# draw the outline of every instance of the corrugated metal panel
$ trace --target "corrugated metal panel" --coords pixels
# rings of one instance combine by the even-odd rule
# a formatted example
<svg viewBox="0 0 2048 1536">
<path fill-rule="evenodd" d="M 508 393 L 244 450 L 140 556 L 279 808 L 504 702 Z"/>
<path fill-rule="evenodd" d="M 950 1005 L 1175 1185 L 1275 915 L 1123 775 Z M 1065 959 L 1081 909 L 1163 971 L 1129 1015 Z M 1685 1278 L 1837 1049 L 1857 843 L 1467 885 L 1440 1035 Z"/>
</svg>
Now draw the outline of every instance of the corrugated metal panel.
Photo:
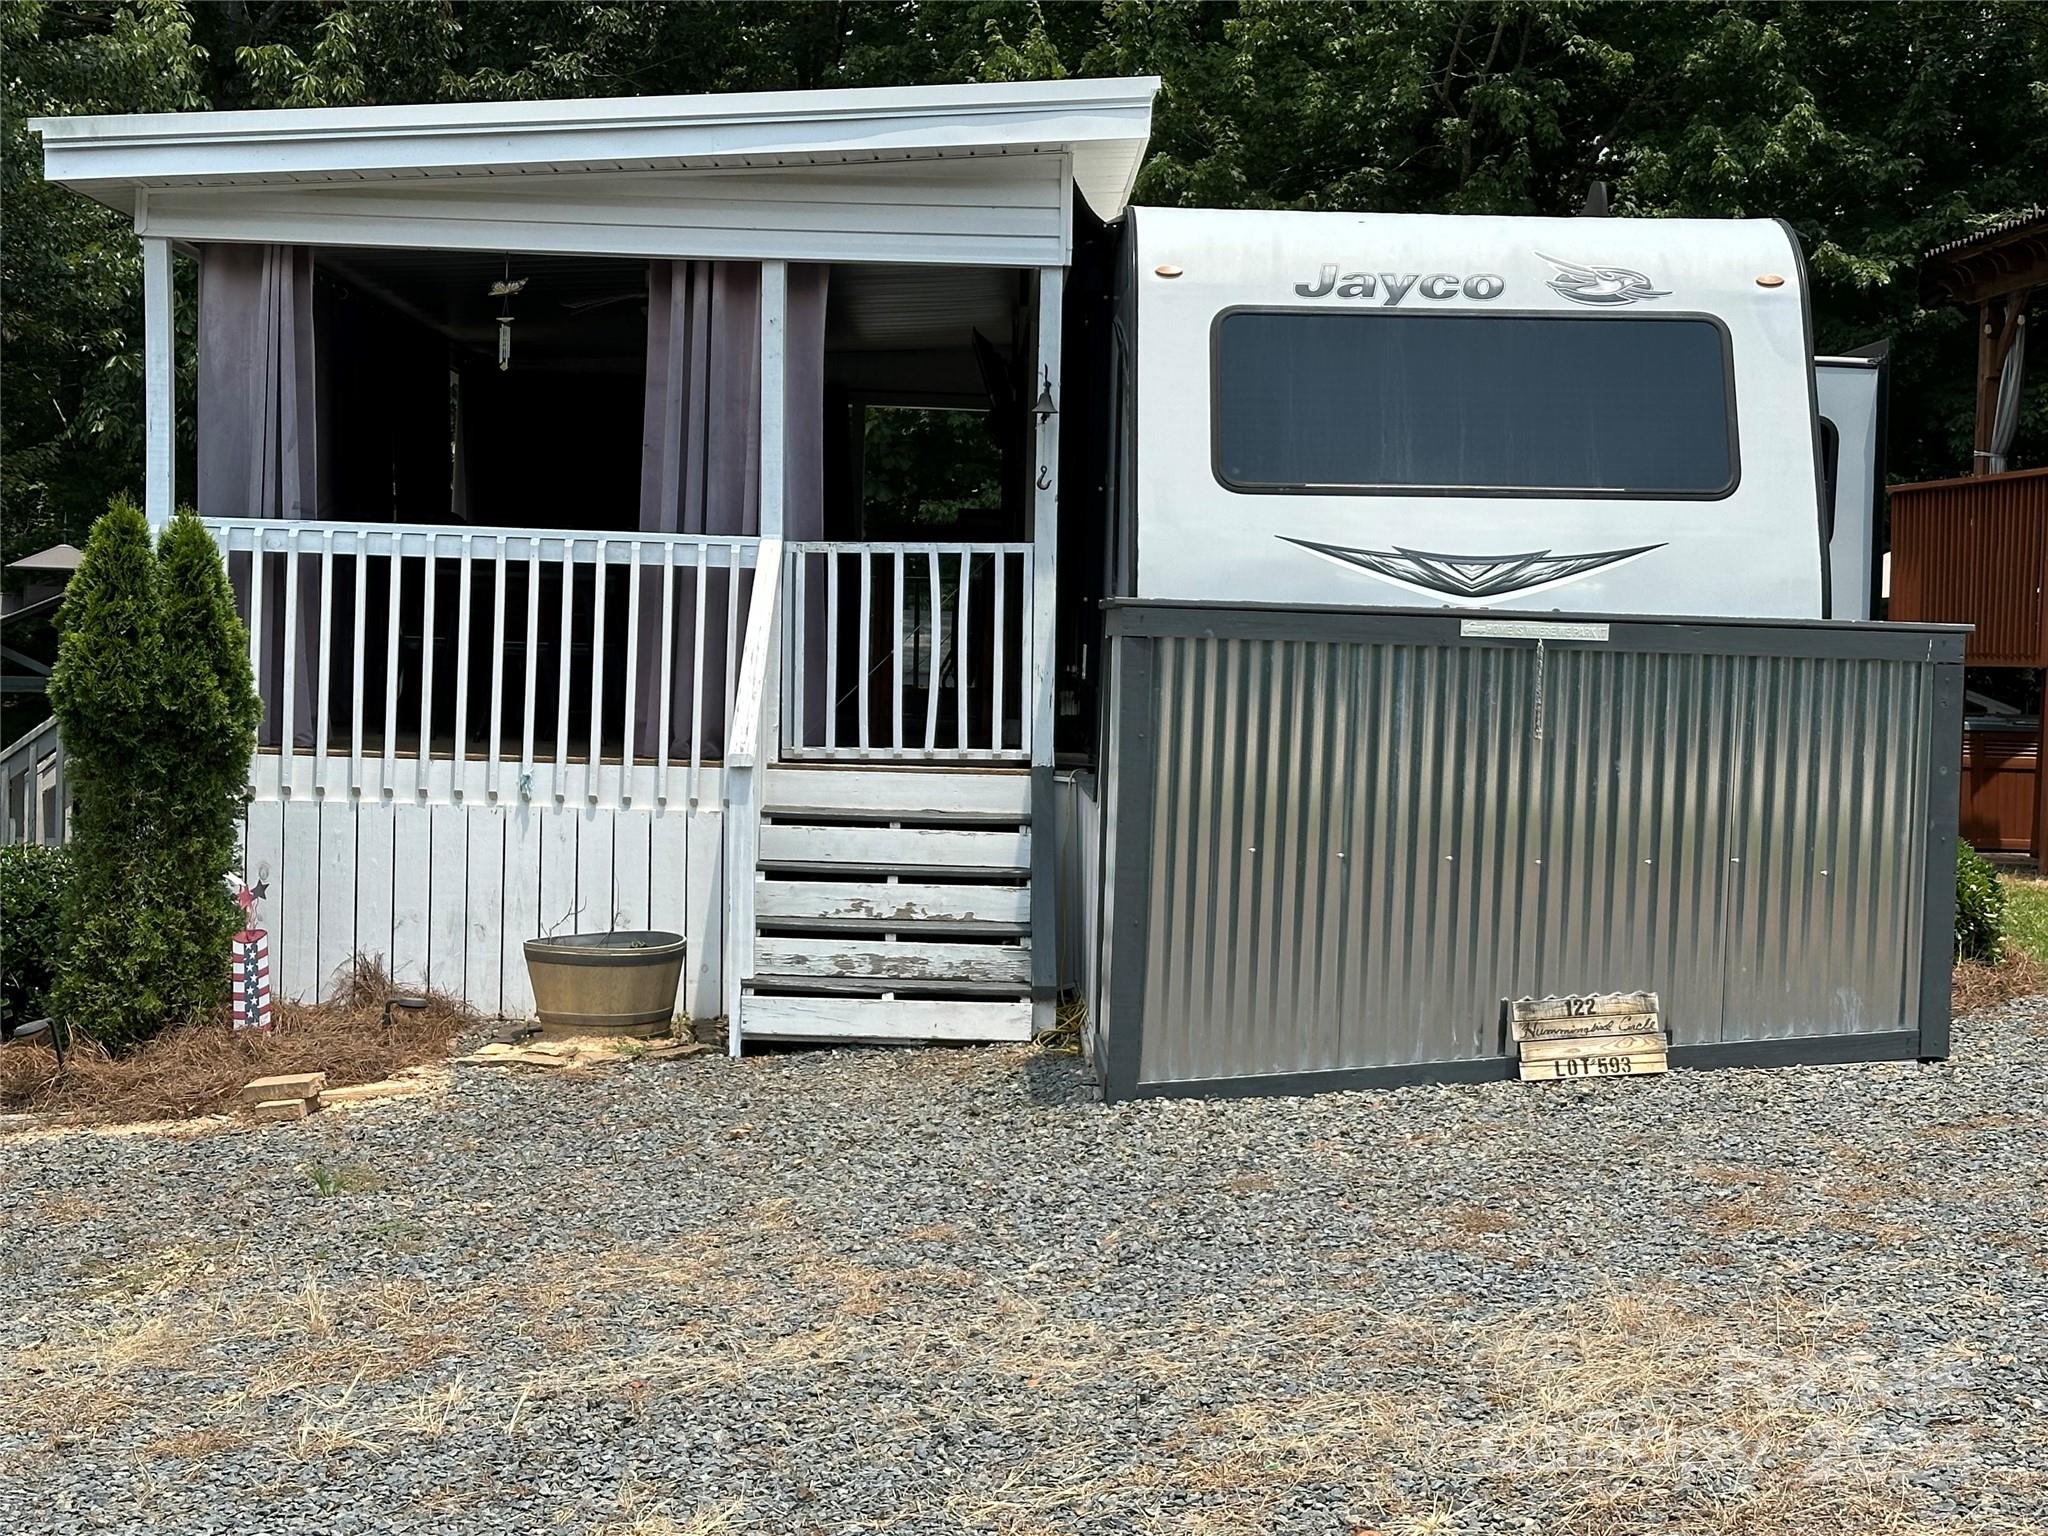
<svg viewBox="0 0 2048 1536">
<path fill-rule="evenodd" d="M 1676 1047 L 1884 1034 L 1919 1028 L 1934 734 L 1953 712 L 1936 708 L 1933 658 L 1753 654 L 1755 642 L 1691 653 L 1641 648 L 1232 636 L 1228 631 L 1119 640 L 1117 682 L 1145 690 L 1145 703 L 1123 712 L 1112 743 L 1147 783 L 1129 798 L 1144 827 L 1112 842 L 1146 849 L 1145 885 L 1118 884 L 1117 902 L 1143 901 L 1141 1018 L 1111 1011 L 1109 1030 L 1138 1034 L 1136 1086 L 1490 1060 L 1504 1056 L 1503 1000 L 1514 996 L 1650 988 L 1662 995 Z M 1113 941 L 1104 963 L 1134 961 Z M 1137 645 L 1144 664 L 1121 673 Z"/>
<path fill-rule="evenodd" d="M 2048 614 L 2044 614 L 2044 591 L 2048 591 L 2048 468 L 2024 471 L 1891 487 L 1890 492 L 1892 555 L 1890 617 L 1902 621 L 1974 624 L 1965 657 L 1970 664 L 1990 666 L 2048 666 Z"/>
</svg>

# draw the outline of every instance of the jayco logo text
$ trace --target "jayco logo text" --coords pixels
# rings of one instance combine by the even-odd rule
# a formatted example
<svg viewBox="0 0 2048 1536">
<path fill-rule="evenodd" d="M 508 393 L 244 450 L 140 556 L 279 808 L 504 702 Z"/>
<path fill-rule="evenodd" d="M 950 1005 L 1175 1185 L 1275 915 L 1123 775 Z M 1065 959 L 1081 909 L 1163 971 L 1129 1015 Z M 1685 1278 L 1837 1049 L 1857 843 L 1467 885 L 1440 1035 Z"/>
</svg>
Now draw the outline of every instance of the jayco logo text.
<svg viewBox="0 0 2048 1536">
<path fill-rule="evenodd" d="M 1354 273 L 1339 275 L 1337 264 L 1324 264 L 1315 281 L 1295 284 L 1294 292 L 1302 298 L 1377 299 L 1384 306 L 1399 305 L 1413 291 L 1426 300 L 1441 301 L 1461 296 L 1476 300 L 1491 300 L 1501 295 L 1505 279 L 1495 274 L 1477 274 L 1461 277 L 1447 273 L 1428 274 Z"/>
</svg>

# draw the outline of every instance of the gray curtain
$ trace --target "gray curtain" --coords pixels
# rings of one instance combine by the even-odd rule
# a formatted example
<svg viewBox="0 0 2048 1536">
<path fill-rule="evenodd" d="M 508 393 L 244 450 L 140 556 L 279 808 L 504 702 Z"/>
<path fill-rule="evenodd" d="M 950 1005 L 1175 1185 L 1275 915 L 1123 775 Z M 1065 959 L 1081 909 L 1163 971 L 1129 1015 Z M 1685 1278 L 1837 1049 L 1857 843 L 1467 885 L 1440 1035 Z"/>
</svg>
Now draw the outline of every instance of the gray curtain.
<svg viewBox="0 0 2048 1536">
<path fill-rule="evenodd" d="M 2016 433 L 2025 367 L 2026 326 L 2019 325 L 2002 367 L 1993 418 L 1987 467 L 1990 473 L 2004 473 L 2009 455 Z M 2008 301 L 2017 304 L 2020 299 Z"/>
<path fill-rule="evenodd" d="M 639 526 L 647 532 L 754 536 L 760 532 L 759 265 L 746 262 L 652 262 L 648 272 L 648 331 Z M 828 267 L 793 264 L 789 269 L 785 373 L 784 537 L 818 539 L 823 533 L 824 338 Z M 655 756 L 661 711 L 660 576 L 643 576 L 638 679 L 629 755 Z M 721 756 L 726 732 L 723 703 L 727 658 L 725 635 L 733 584 L 721 573 L 707 573 L 705 600 L 703 755 Z M 689 754 L 697 614 L 694 581 L 678 575 L 673 626 L 675 658 L 670 685 L 670 758 Z M 738 594 L 743 606 L 752 578 L 741 579 Z"/>
<path fill-rule="evenodd" d="M 314 262 L 310 249 L 283 245 L 206 244 L 199 247 L 198 378 L 197 400 L 198 509 L 206 517 L 309 519 L 321 517 L 328 486 L 320 451 L 322 390 L 315 339 Z M 270 555 L 238 575 L 239 594 L 246 603 L 250 581 L 264 582 L 264 676 L 258 679 L 265 706 L 259 741 L 273 747 L 281 741 L 285 605 L 284 557 Z M 318 588 L 317 562 L 300 557 L 293 735 L 296 745 L 312 746 L 317 698 Z"/>
</svg>

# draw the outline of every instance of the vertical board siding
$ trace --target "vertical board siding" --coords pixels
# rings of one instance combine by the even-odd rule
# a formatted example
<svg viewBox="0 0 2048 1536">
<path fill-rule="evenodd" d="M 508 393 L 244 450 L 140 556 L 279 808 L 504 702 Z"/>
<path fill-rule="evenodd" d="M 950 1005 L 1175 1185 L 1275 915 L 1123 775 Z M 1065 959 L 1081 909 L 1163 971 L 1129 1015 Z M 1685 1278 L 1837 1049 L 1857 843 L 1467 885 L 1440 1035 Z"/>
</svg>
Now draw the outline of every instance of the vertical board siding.
<svg viewBox="0 0 2048 1536">
<path fill-rule="evenodd" d="M 1925 906 L 1937 723 L 1935 666 L 1877 655 L 1674 653 L 1625 645 L 1497 645 L 1307 638 L 1285 625 L 1274 635 L 1163 632 L 1119 642 L 1114 687 L 1142 687 L 1135 712 L 1112 700 L 1106 814 L 1115 817 L 1118 772 L 1142 777 L 1143 824 L 1122 846 L 1140 852 L 1145 881 L 1116 888 L 1120 902 L 1142 896 L 1140 1017 L 1110 1018 L 1110 1032 L 1136 1029 L 1142 1085 L 1480 1061 L 1501 1057 L 1503 998 L 1644 988 L 1661 994 L 1675 1046 L 1714 1046 L 1905 1032 L 1919 1028 L 1923 980 Z M 1140 648 L 1150 672 L 1119 675 Z M 1081 857 L 1062 848 L 1063 885 Z M 1071 786 L 1062 817 L 1080 810 Z"/>
<path fill-rule="evenodd" d="M 1977 666 L 2048 666 L 2048 467 L 2023 471 L 1891 487 L 1889 492 L 1892 552 L 1889 618 L 1901 621 L 1969 623 L 1977 627 L 1967 643 L 1966 662 Z"/>
<path fill-rule="evenodd" d="M 617 810 L 545 798 L 530 802 L 396 803 L 339 796 L 252 799 L 244 823 L 247 878 L 270 881 L 255 922 L 268 931 L 278 996 L 307 1001 L 331 996 L 358 954 L 378 961 L 401 989 L 428 987 L 460 997 L 484 1014 L 528 1017 L 533 1005 L 522 949 L 525 939 L 547 933 L 597 932 L 613 925 L 681 932 L 690 943 L 678 1010 L 715 1018 L 721 1006 L 722 813 L 647 803 Z"/>
</svg>

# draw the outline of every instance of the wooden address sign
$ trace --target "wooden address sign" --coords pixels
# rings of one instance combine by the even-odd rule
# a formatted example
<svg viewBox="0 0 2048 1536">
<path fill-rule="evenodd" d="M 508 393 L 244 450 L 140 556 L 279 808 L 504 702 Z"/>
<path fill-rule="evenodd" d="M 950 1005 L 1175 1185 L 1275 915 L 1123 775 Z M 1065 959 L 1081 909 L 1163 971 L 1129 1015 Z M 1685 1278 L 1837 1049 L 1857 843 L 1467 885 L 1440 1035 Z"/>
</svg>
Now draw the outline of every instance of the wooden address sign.
<svg viewBox="0 0 2048 1536">
<path fill-rule="evenodd" d="M 1657 996 L 1648 992 L 1556 996 L 1512 1001 L 1509 1021 L 1519 1049 L 1519 1077 L 1526 1081 L 1650 1075 L 1668 1071 L 1668 1043 Z"/>
</svg>

